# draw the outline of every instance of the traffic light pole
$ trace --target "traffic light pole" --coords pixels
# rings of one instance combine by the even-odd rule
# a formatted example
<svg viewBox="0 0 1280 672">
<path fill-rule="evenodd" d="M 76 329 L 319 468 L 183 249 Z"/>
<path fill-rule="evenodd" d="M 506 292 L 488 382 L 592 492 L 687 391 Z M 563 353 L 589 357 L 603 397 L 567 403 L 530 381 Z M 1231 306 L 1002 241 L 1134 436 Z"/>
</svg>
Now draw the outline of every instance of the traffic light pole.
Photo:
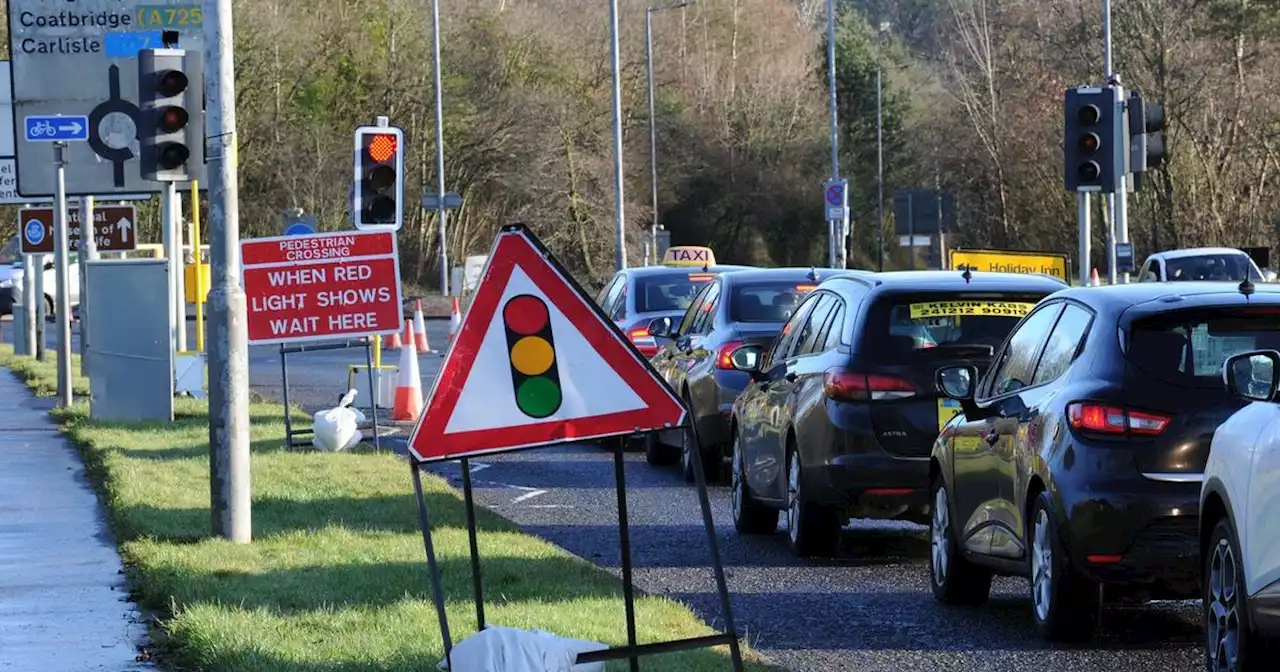
<svg viewBox="0 0 1280 672">
<path fill-rule="evenodd" d="M 1079 230 L 1079 254 L 1078 268 L 1080 286 L 1088 286 L 1091 280 L 1090 268 L 1091 260 L 1091 198 L 1089 192 L 1077 192 L 1077 214 Z"/>
<path fill-rule="evenodd" d="M 439 0 L 432 0 L 433 34 L 433 61 L 435 97 L 435 122 L 437 174 L 437 209 L 439 224 L 439 236 L 440 284 L 443 297 L 450 297 L 450 272 L 447 245 L 447 227 L 448 211 L 444 206 L 445 190 L 443 122 L 441 47 L 439 9 Z"/>
<path fill-rule="evenodd" d="M 80 375 L 87 376 L 89 372 L 89 344 L 91 336 L 88 317 L 91 307 L 88 302 L 86 261 L 97 261 L 99 257 L 96 242 L 95 198 L 91 196 L 81 196 L 80 202 L 81 240 L 79 253 L 80 269 L 78 274 L 80 327 Z"/>
<path fill-rule="evenodd" d="M 248 348 L 245 295 L 240 284 L 239 263 L 238 179 L 233 52 L 234 38 L 231 0 L 209 0 L 206 4 L 204 31 L 209 143 L 211 154 L 208 158 L 210 253 L 212 285 L 209 297 L 210 316 L 208 345 L 211 496 L 211 519 L 214 533 L 238 543 L 251 542 L 250 438 L 249 419 Z"/>
<path fill-rule="evenodd" d="M 54 255 L 55 265 L 57 348 L 57 393 L 59 405 L 65 409 L 72 405 L 74 396 L 72 380 L 70 314 L 69 234 L 65 174 L 66 161 L 65 156 L 66 142 L 53 142 L 54 160 L 56 173 Z"/>
<path fill-rule="evenodd" d="M 627 268 L 625 241 L 624 186 L 620 58 L 618 18 L 618 0 L 609 0 L 612 81 L 614 177 L 616 232 L 616 246 L 615 263 L 617 271 Z"/>
</svg>

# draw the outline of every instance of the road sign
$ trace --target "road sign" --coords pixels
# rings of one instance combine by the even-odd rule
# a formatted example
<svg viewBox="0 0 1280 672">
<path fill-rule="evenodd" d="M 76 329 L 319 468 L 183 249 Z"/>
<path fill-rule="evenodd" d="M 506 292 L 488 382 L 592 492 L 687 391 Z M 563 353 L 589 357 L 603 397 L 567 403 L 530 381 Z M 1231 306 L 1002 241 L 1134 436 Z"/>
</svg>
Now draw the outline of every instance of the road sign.
<svg viewBox="0 0 1280 672">
<path fill-rule="evenodd" d="M 847 211 L 847 180 L 828 180 L 824 185 L 824 201 L 827 221 L 843 220 Z"/>
<path fill-rule="evenodd" d="M 305 221 L 297 221 L 287 226 L 284 232 L 284 236 L 298 236 L 314 234 L 315 230 L 314 226 L 310 223 Z"/>
<path fill-rule="evenodd" d="M 410 454 L 420 462 L 434 461 L 676 427 L 684 423 L 685 410 L 672 391 L 618 329 L 525 227 L 515 225 L 503 228 L 494 244 L 476 293 L 432 387 L 425 410 L 409 441 Z"/>
<path fill-rule="evenodd" d="M 139 171 L 137 129 L 143 119 L 137 103 L 139 90 L 136 60 L 139 49 L 162 47 L 162 31 L 177 31 L 181 48 L 203 52 L 203 3 L 199 0 L 77 0 L 71 4 L 46 0 L 7 0 L 19 194 L 32 200 L 50 199 L 54 192 L 53 156 L 48 141 L 61 138 L 72 140 L 66 152 L 66 182 L 69 195 L 98 195 L 156 193 L 161 184 L 142 179 Z M 78 119 L 82 130 L 74 132 L 74 123 L 63 123 L 65 130 L 56 128 L 52 138 L 40 118 Z M 178 190 L 189 189 L 189 183 L 181 183 Z"/>
<path fill-rule="evenodd" d="M 456 193 L 446 193 L 443 198 L 444 210 L 455 209 L 462 207 L 462 197 Z M 438 206 L 439 199 L 437 194 L 433 193 L 424 193 L 422 199 L 422 206 L 425 210 L 432 211 L 440 209 Z"/>
<path fill-rule="evenodd" d="M 250 239 L 241 242 L 242 283 L 246 294 L 249 344 L 335 340 L 356 336 L 399 333 L 403 326 L 398 254 L 394 232 L 345 231 L 296 236 Z"/>
<path fill-rule="evenodd" d="M 1069 258 L 1065 255 L 1052 253 L 999 250 L 975 250 L 953 249 L 950 253 L 949 267 L 957 271 L 967 267 L 975 271 L 1038 274 L 1048 274 L 1068 282 Z"/>
<path fill-rule="evenodd" d="M 136 208 L 130 205 L 105 205 L 94 207 L 94 228 L 97 247 L 100 252 L 114 252 L 136 250 Z M 24 208 L 19 211 L 18 226 L 21 236 L 21 251 L 25 254 L 51 254 L 54 250 L 54 212 L 52 207 Z M 68 208 L 70 251 L 79 250 L 85 226 L 81 223 L 80 210 Z"/>
<path fill-rule="evenodd" d="M 25 121 L 25 138 L 27 142 L 82 142 L 88 140 L 88 116 L 26 116 Z"/>
<path fill-rule="evenodd" d="M 1115 242 L 1117 272 L 1122 273 L 1132 273 L 1135 269 L 1134 249 L 1132 242 Z"/>
</svg>

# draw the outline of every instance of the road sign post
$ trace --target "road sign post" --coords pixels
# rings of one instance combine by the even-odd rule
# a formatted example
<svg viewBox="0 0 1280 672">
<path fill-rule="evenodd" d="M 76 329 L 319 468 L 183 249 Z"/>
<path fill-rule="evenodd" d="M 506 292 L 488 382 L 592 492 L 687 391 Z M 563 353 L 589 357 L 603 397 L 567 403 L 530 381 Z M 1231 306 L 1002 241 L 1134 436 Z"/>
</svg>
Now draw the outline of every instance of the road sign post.
<svg viewBox="0 0 1280 672">
<path fill-rule="evenodd" d="M 65 174 L 66 158 L 66 142 L 54 142 L 55 205 L 54 254 L 56 297 L 57 357 L 57 394 L 61 407 L 69 408 L 74 402 L 71 356 L 70 307 L 69 236 Z"/>
</svg>

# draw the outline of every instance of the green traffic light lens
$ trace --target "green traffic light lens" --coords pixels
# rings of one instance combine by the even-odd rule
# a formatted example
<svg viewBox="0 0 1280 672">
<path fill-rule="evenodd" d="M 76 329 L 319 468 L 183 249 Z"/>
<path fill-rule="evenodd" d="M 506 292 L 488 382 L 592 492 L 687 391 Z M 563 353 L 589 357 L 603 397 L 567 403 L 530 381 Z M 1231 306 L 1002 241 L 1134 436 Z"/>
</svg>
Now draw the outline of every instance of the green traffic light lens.
<svg viewBox="0 0 1280 672">
<path fill-rule="evenodd" d="M 543 418 L 551 416 L 559 409 L 562 400 L 561 391 L 556 383 L 545 377 L 534 377 L 523 381 L 516 392 L 516 403 L 520 410 L 527 415 L 534 418 Z"/>
<path fill-rule="evenodd" d="M 190 151 L 186 146 L 179 143 L 167 143 L 160 147 L 157 156 L 157 162 L 161 168 L 168 170 L 177 168 L 184 164 L 190 157 Z"/>
<path fill-rule="evenodd" d="M 390 188 L 394 185 L 396 176 L 395 171 L 391 166 L 379 166 L 374 168 L 369 172 L 367 180 L 371 188 L 378 192 L 382 192 Z"/>
<path fill-rule="evenodd" d="M 1078 119 L 1081 124 L 1086 125 L 1090 125 L 1097 124 L 1100 119 L 1100 109 L 1094 105 L 1086 105 L 1078 110 Z"/>
<path fill-rule="evenodd" d="M 1099 179 L 1100 175 L 1100 166 L 1095 162 L 1090 161 L 1080 165 L 1078 171 L 1080 179 L 1085 182 L 1093 182 Z"/>
<path fill-rule="evenodd" d="M 385 196 L 377 196 L 366 201 L 364 209 L 364 220 L 372 222 L 392 222 L 395 212 L 395 203 L 393 199 Z"/>
</svg>

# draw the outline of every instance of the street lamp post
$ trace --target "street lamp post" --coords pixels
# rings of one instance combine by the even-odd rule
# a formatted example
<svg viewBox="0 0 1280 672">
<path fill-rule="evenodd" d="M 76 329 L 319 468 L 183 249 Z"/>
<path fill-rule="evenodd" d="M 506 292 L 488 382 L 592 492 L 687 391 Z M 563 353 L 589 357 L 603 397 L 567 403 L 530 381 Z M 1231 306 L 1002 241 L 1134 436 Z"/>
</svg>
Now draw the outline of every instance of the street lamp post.
<svg viewBox="0 0 1280 672">
<path fill-rule="evenodd" d="M 877 119 L 876 123 L 877 153 L 877 179 L 878 201 L 877 205 L 879 241 L 878 264 L 878 270 L 883 273 L 884 267 L 885 242 L 884 223 L 884 172 L 883 149 L 883 67 L 880 62 L 881 54 L 877 54 Z M 889 22 L 880 22 L 878 38 L 883 36 L 890 26 Z M 884 40 L 880 40 L 881 47 Z"/>
<path fill-rule="evenodd" d="M 656 127 L 655 93 L 652 50 L 652 14 L 656 11 L 681 8 L 694 4 L 698 0 L 683 0 L 679 2 L 647 7 L 646 16 L 645 34 L 646 44 L 645 55 L 648 86 L 648 105 L 649 109 L 648 120 L 650 140 L 651 186 L 652 209 L 651 222 L 651 246 L 655 261 L 658 257 L 658 246 L 657 239 L 659 227 Z"/>
</svg>

